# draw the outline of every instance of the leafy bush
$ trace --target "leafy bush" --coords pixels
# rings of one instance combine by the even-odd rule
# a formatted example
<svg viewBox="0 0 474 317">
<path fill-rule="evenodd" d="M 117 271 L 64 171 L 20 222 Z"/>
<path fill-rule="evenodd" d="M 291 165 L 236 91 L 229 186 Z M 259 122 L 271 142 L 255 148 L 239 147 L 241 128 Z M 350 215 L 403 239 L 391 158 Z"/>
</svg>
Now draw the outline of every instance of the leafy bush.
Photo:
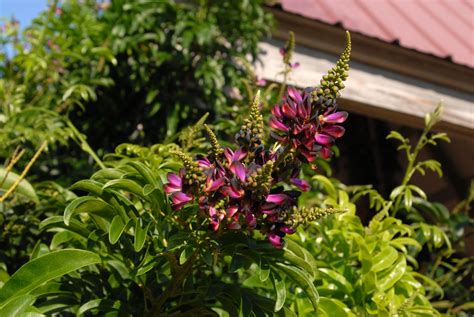
<svg viewBox="0 0 474 317">
<path fill-rule="evenodd" d="M 126 140 L 149 143 L 171 136 L 180 128 L 192 122 L 194 117 L 210 112 L 213 117 L 226 113 L 230 98 L 224 92 L 243 86 L 242 79 L 246 77 L 246 70 L 239 61 L 249 55 L 256 59 L 258 51 L 257 42 L 269 29 L 270 21 L 257 0 L 247 1 L 145 1 L 141 0 L 104 2 L 71 0 L 56 1 L 25 30 L 22 37 L 18 33 L 18 23 L 8 22 L 0 40 L 3 47 L 11 47 L 14 51 L 10 56 L 6 50 L 0 54 L 0 97 L 3 101 L 0 142 L 4 157 L 19 144 L 32 143 L 38 146 L 43 140 L 64 142 L 71 137 L 83 147 L 77 131 L 71 127 L 73 121 L 81 132 L 94 137 L 91 141 L 94 148 L 111 150 L 118 144 Z"/>
<path fill-rule="evenodd" d="M 191 3 L 134 1 L 106 3 L 86 2 L 81 7 L 74 1 L 54 4 L 31 28 L 31 42 L 39 45 L 27 53 L 16 38 L 15 25 L 8 26 L 19 53 L 2 65 L 1 97 L 6 100 L 0 136 L 6 143 L 2 150 L 8 154 L 18 145 L 39 147 L 27 161 L 24 148 L 15 150 L 5 169 L 0 169 L 0 221 L 1 227 L 0 316 L 82 315 L 187 316 L 390 316 L 438 316 L 442 312 L 464 316 L 472 307 L 471 291 L 461 283 L 472 268 L 472 259 L 451 253 L 463 240 L 458 228 L 472 223 L 467 214 L 472 195 L 455 211 L 458 216 L 447 221 L 450 213 L 440 204 L 429 202 L 422 189 L 410 183 L 412 174 L 430 169 L 441 174 L 439 161 L 418 161 L 418 154 L 426 145 L 449 140 L 445 134 L 429 132 L 439 119 L 442 107 L 426 117 L 424 133 L 414 147 L 396 131 L 387 136 L 402 143 L 399 149 L 406 152 L 408 167 L 402 182 L 387 199 L 369 186 L 348 186 L 314 171 L 315 165 L 330 169 L 326 160 L 336 151 L 335 140 L 343 135 L 347 113 L 337 110 L 337 101 L 347 76 L 350 51 L 350 37 L 341 58 L 316 87 L 299 89 L 271 84 L 261 93 L 254 93 L 255 80 L 246 63 L 235 58 L 254 51 L 262 28 L 252 29 L 250 21 L 261 23 L 266 18 L 255 2 L 204 3 L 198 7 Z M 99 133 L 105 142 L 131 134 L 129 127 L 107 126 L 115 112 L 123 116 L 122 99 L 136 100 L 137 109 L 152 106 L 137 122 L 145 124 L 165 115 L 168 141 L 150 146 L 124 143 L 100 159 L 80 131 L 93 131 L 92 124 L 122 133 L 120 137 Z M 95 160 L 98 170 L 66 189 L 53 182 L 27 182 L 24 178 L 48 144 L 66 143 L 72 139 Z M 220 134 L 236 132 L 234 141 L 220 140 L 204 120 L 216 118 L 229 104 L 222 87 L 242 87 L 253 100 L 245 109 L 241 127 L 223 117 L 214 124 Z M 204 114 L 195 125 L 173 133 L 191 119 L 183 114 L 193 105 L 211 104 L 214 112 L 205 115 L 208 105 L 192 114 Z M 284 79 L 297 64 L 292 61 L 294 38 L 292 34 L 282 52 Z M 356 204 L 362 196 L 368 196 L 373 216 L 365 226 L 356 212 Z M 63 67 L 64 78 L 48 74 L 44 65 L 54 65 L 58 59 Z M 132 137 L 135 141 L 153 140 L 147 127 Z M 270 114 L 261 112 L 262 105 L 275 100 Z M 245 20 L 235 18 L 229 12 L 246 12 Z M 100 101 L 107 106 L 109 117 L 101 115 Z M 75 109 L 77 105 L 95 110 L 82 114 Z M 23 78 L 14 71 L 18 67 L 31 76 Z M 230 39 L 240 45 L 229 47 L 224 39 Z M 79 42 L 86 57 L 76 54 Z M 24 166 L 22 173 L 12 172 L 17 165 Z M 45 38 L 55 38 L 45 49 Z M 271 132 L 264 128 L 267 116 Z"/>
</svg>

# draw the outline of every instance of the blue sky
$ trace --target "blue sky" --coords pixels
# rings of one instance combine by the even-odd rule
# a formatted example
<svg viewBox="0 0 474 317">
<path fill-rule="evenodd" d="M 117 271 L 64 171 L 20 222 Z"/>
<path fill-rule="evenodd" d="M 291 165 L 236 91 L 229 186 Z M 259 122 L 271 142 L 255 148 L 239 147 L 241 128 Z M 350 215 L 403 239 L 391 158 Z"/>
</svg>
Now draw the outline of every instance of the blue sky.
<svg viewBox="0 0 474 317">
<path fill-rule="evenodd" d="M 20 21 L 20 25 L 23 27 L 29 24 L 32 19 L 38 15 L 38 13 L 45 9 L 47 5 L 48 1 L 46 0 L 0 0 L 0 17 L 4 17 L 11 18 L 9 17 L 14 16 Z"/>
</svg>

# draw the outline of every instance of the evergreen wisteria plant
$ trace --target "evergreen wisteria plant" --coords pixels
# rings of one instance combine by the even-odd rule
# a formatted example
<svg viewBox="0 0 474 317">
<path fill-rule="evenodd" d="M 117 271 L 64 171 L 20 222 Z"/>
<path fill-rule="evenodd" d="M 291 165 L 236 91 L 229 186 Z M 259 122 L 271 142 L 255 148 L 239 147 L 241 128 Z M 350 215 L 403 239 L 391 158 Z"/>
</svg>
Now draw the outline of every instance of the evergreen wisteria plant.
<svg viewBox="0 0 474 317">
<path fill-rule="evenodd" d="M 303 164 L 311 164 L 317 157 L 328 158 L 332 155 L 330 148 L 345 131 L 341 125 L 347 118 L 347 112 L 337 110 L 337 98 L 347 76 L 349 58 L 351 47 L 350 36 L 347 32 L 346 48 L 337 64 L 321 81 L 321 85 L 317 88 L 309 87 L 300 92 L 295 87 L 288 87 L 287 91 L 280 102 L 272 107 L 272 116 L 268 125 L 272 128 L 270 144 L 266 144 L 262 138 L 264 123 L 260 110 L 261 104 L 259 92 L 250 108 L 250 114 L 235 137 L 236 148 L 221 147 L 215 135 L 209 127 L 205 125 L 212 147 L 210 155 L 199 156 L 194 159 L 179 151 L 175 153 L 183 163 L 184 167 L 178 174 L 170 172 L 165 190 L 171 196 L 174 209 L 180 210 L 190 204 L 198 204 L 204 218 L 208 218 L 213 231 L 244 229 L 251 232 L 257 229 L 268 237 L 269 241 L 277 248 L 282 248 L 282 239 L 285 235 L 294 233 L 298 225 L 339 210 L 302 209 L 297 207 L 297 199 L 301 192 L 309 190 L 309 182 L 298 178 Z"/>
<path fill-rule="evenodd" d="M 224 143 L 205 122 L 206 116 L 173 138 L 177 142 L 144 147 L 133 144 L 122 144 L 104 158 L 101 168 L 88 179 L 79 180 L 67 190 L 50 184 L 42 190 L 50 194 L 36 195 L 34 188 L 17 174 L 8 174 L 4 184 L 18 184 L 7 198 L 7 209 L 10 198 L 22 195 L 40 205 L 45 217 L 38 229 L 52 237 L 50 241 L 38 241 L 30 255 L 30 260 L 10 276 L 0 262 L 0 316 L 43 316 L 48 315 L 113 316 L 434 316 L 439 314 L 429 301 L 443 295 L 436 281 L 418 272 L 416 257 L 422 247 L 450 246 L 449 240 L 440 228 L 422 223 L 406 224 L 394 216 L 418 205 L 410 191 L 420 193 L 421 189 L 409 184 L 410 175 L 427 167 L 439 172 L 439 164 L 427 161 L 418 163 L 416 157 L 424 145 L 446 137 L 442 134 L 429 135 L 429 131 L 439 118 L 440 110 L 427 119 L 427 126 L 414 152 L 401 134 L 390 134 L 402 142 L 410 160 L 409 168 L 401 186 L 396 188 L 387 200 L 372 188 L 362 187 L 352 191 L 335 180 L 319 175 L 308 178 L 305 174 L 331 156 L 335 142 L 345 131 L 342 125 L 349 115 L 338 110 L 337 101 L 348 74 L 351 43 L 347 32 L 346 47 L 335 67 L 324 76 L 318 86 L 301 90 L 286 86 L 287 75 L 296 64 L 291 61 L 295 41 L 292 35 L 282 51 L 285 67 L 284 80 L 266 125 L 261 109 L 269 100 L 267 94 L 271 89 L 256 94 L 240 129 L 235 135 L 233 143 Z M 371 204 L 377 213 L 366 227 L 356 213 L 355 201 L 362 195 L 369 195 Z M 473 304 L 467 303 L 453 308 L 459 311 Z M 199 134 L 202 129 L 208 135 L 208 143 Z M 304 196 L 312 196 L 310 205 Z"/>
<path fill-rule="evenodd" d="M 321 83 L 320 87 L 300 91 L 290 86 L 279 103 L 273 107 L 270 122 L 272 140 L 264 141 L 264 123 L 260 110 L 261 102 L 258 94 L 250 107 L 250 111 L 235 139 L 235 147 L 221 147 L 213 131 L 204 124 L 212 147 L 209 154 L 195 157 L 172 144 L 145 151 L 131 145 L 117 149 L 120 160 L 105 161 L 106 167 L 94 174 L 90 180 L 82 180 L 72 186 L 71 190 L 89 193 L 71 201 L 62 216 L 53 215 L 41 223 L 40 230 L 56 232 L 49 247 L 38 245 L 30 261 L 8 279 L 0 291 L 0 311 L 9 312 L 13 310 L 51 313 L 51 302 L 59 302 L 55 310 L 78 313 L 116 311 L 136 315 L 160 315 L 166 312 L 209 315 L 225 311 L 232 315 L 234 310 L 260 311 L 264 314 L 292 314 L 285 306 L 285 277 L 304 288 L 314 310 L 318 307 L 319 297 L 314 284 L 314 258 L 296 243 L 281 239 L 287 234 L 294 233 L 298 226 L 345 209 L 298 207 L 297 199 L 301 192 L 309 189 L 308 181 L 298 178 L 303 164 L 312 164 L 317 156 L 329 157 L 335 140 L 345 132 L 338 124 L 345 121 L 347 113 L 337 111 L 338 90 L 347 74 L 351 38 L 347 32 L 346 49 L 337 65 Z M 261 282 L 271 281 L 276 294 L 259 286 L 250 287 L 242 282 L 256 270 Z M 61 282 L 50 289 L 39 288 L 43 283 L 63 276 Z M 57 293 L 59 289 L 67 293 L 68 301 L 62 301 Z M 20 283 L 28 275 L 29 285 Z M 61 244 L 75 249 L 61 249 Z M 49 274 L 35 276 L 35 271 Z M 176 164 L 183 166 L 177 173 Z"/>
</svg>

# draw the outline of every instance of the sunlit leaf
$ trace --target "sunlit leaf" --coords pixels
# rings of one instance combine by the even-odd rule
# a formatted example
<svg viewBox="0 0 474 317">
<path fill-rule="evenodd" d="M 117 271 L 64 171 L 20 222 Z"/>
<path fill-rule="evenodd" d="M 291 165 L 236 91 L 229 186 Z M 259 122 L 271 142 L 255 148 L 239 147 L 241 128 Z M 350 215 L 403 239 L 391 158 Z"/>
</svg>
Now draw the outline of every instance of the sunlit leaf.
<svg viewBox="0 0 474 317">
<path fill-rule="evenodd" d="M 23 295 L 18 295 L 7 300 L 0 305 L 0 316 L 20 316 L 32 305 L 35 300 L 35 296 L 30 295 L 26 294 L 21 294 Z M 0 293 L 1 295 L 1 288 Z"/>
<path fill-rule="evenodd" d="M 389 267 L 396 261 L 398 257 L 398 253 L 394 248 L 389 246 L 389 247 L 384 248 L 382 251 L 375 255 L 372 261 L 373 262 L 372 269 L 374 272 L 378 272 L 388 268 Z"/>
<path fill-rule="evenodd" d="M 77 198 L 70 203 L 66 208 L 64 212 L 64 221 L 67 226 L 72 218 L 75 214 L 83 213 L 94 214 L 104 218 L 109 218 L 114 216 L 114 211 L 113 207 L 104 201 L 98 198 L 90 196 L 86 196 Z"/>
<path fill-rule="evenodd" d="M 0 167 L 0 198 L 21 176 L 11 171 L 7 172 L 6 168 Z M 37 203 L 39 202 L 36 192 L 30 183 L 26 179 L 22 179 L 19 183 L 14 192 L 17 195 L 19 195 L 29 199 Z"/>
<path fill-rule="evenodd" d="M 276 296 L 276 300 L 274 310 L 276 312 L 280 311 L 283 306 L 285 302 L 286 296 L 286 288 L 284 280 L 278 273 L 274 272 L 272 274 L 272 279 Z"/>
<path fill-rule="evenodd" d="M 113 219 L 110 226 L 109 231 L 109 241 L 111 244 L 115 244 L 117 242 L 127 226 L 128 223 L 124 223 L 124 222 L 121 217 L 117 215 Z"/>
<path fill-rule="evenodd" d="M 32 260 L 24 265 L 10 277 L 0 290 L 0 304 L 4 303 L 10 298 L 26 294 L 48 281 L 54 279 L 88 265 L 99 263 L 102 259 L 95 253 L 83 250 L 66 249 L 50 253 Z"/>
<path fill-rule="evenodd" d="M 300 269 L 287 265 L 280 263 L 276 263 L 277 267 L 292 279 L 304 290 L 311 302 L 313 306 L 315 312 L 317 312 L 318 308 L 319 299 L 319 295 L 315 286 L 314 285 L 312 280 L 309 274 Z"/>
<path fill-rule="evenodd" d="M 378 284 L 379 289 L 384 290 L 384 291 L 394 286 L 394 285 L 403 275 L 406 271 L 407 267 L 405 257 L 399 256 L 398 260 L 390 267 L 386 270 L 379 273 L 378 276 Z"/>
</svg>

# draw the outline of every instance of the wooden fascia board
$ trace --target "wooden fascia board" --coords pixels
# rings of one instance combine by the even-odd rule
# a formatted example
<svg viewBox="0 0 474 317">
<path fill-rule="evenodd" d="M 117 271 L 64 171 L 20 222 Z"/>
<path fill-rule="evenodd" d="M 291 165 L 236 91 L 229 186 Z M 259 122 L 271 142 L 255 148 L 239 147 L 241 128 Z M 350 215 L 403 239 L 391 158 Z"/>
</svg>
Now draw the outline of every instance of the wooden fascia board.
<svg viewBox="0 0 474 317">
<path fill-rule="evenodd" d="M 341 98 L 339 103 L 342 108 L 351 113 L 355 113 L 361 115 L 402 125 L 422 130 L 424 127 L 424 118 L 380 107 L 375 108 L 371 105 L 349 99 Z M 458 138 L 472 142 L 474 135 L 474 130 L 446 121 L 440 121 L 434 128 L 435 131 L 448 133 L 449 136 L 453 138 Z"/>
<path fill-rule="evenodd" d="M 352 60 L 393 71 L 405 75 L 465 92 L 474 93 L 474 69 L 436 57 L 392 44 L 354 32 L 352 32 Z M 344 39 L 344 30 L 339 27 L 303 17 L 299 15 L 288 13 L 278 9 L 267 7 L 267 9 L 276 19 L 277 27 L 273 34 L 276 38 L 286 39 L 289 31 L 295 31 L 297 45 L 302 45 L 314 49 L 333 54 L 340 54 Z"/>
<path fill-rule="evenodd" d="M 345 88 L 342 93 L 341 105 L 349 111 L 384 120 L 417 128 L 423 128 L 423 119 L 426 114 L 433 111 L 437 104 L 442 101 L 445 105 L 445 110 L 438 128 L 455 136 L 472 139 L 474 135 L 474 110 L 473 95 L 403 75 L 387 70 L 357 62 L 351 62 L 351 68 Z M 336 62 L 338 56 L 305 47 L 297 46 L 293 56 L 293 62 L 300 62 L 301 66 L 291 72 L 287 83 L 300 87 L 313 86 L 318 85 L 320 79 Z M 268 40 L 259 44 L 262 51 L 260 62 L 256 64 L 256 74 L 261 77 L 274 82 L 281 82 L 282 78 L 280 72 L 283 66 L 279 49 L 285 42 L 279 40 Z"/>
</svg>

